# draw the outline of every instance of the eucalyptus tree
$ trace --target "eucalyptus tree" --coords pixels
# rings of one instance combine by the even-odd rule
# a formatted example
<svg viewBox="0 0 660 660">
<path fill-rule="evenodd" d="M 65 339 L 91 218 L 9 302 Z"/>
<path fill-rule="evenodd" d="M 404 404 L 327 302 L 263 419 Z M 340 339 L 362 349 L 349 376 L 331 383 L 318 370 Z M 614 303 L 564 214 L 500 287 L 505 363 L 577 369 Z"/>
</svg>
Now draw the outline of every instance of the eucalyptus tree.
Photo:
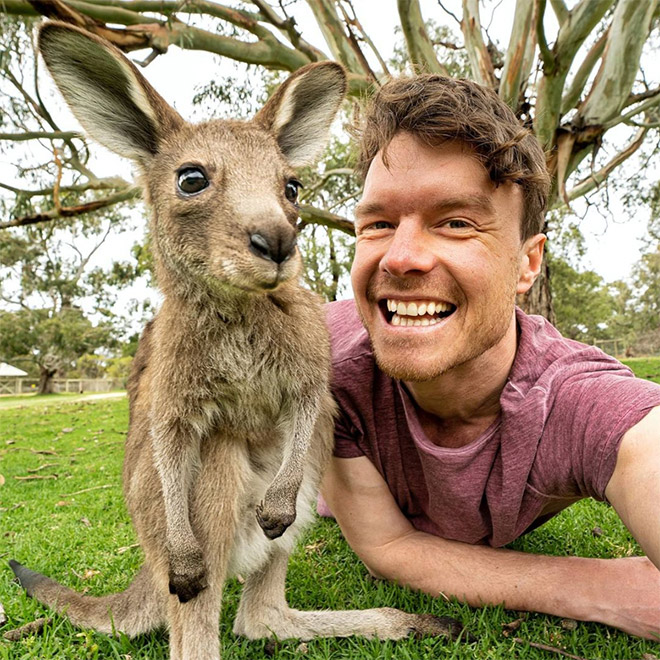
<svg viewBox="0 0 660 660">
<path fill-rule="evenodd" d="M 656 65 L 660 8 L 657 0 L 517 0 L 509 2 L 466 0 L 441 1 L 399 0 L 390 7 L 378 2 L 378 11 L 397 11 L 401 44 L 392 57 L 379 51 L 369 31 L 369 16 L 377 4 L 348 0 L 240 1 L 226 3 L 198 0 L 3 0 L 0 11 L 25 20 L 40 14 L 79 25 L 107 39 L 126 52 L 149 49 L 144 65 L 161 56 L 174 57 L 176 48 L 202 51 L 273 71 L 292 71 L 308 63 L 328 58 L 338 60 L 350 71 L 350 103 L 356 107 L 387 77 L 402 70 L 450 75 L 466 75 L 494 89 L 543 143 L 554 178 L 551 206 L 556 209 L 595 193 L 634 154 L 653 155 L 660 125 L 660 72 Z M 51 148 L 53 185 L 37 190 L 9 190 L 19 199 L 30 198 L 33 208 L 25 213 L 17 203 L 14 218 L 5 220 L 0 226 L 20 226 L 88 212 L 94 208 L 120 203 L 137 195 L 135 184 L 120 177 L 94 175 L 85 156 L 89 147 L 75 130 L 63 130 L 53 123 L 37 92 L 30 94 L 5 75 L 5 84 L 14 85 L 39 126 L 15 125 L 5 140 L 37 140 Z M 331 210 L 320 205 L 327 202 L 327 195 L 301 207 L 302 224 L 328 227 L 351 234 L 351 199 Z M 546 271 L 525 302 L 528 309 L 553 317 Z M 325 43 L 307 41 L 299 17 L 303 8 L 314 18 Z M 64 191 L 88 196 L 75 204 L 52 203 Z M 490 34 L 501 17 L 512 25 L 508 35 L 495 37 Z M 350 162 L 335 163 L 336 176 L 350 176 Z M 68 177 L 66 185 L 56 183 Z"/>
</svg>

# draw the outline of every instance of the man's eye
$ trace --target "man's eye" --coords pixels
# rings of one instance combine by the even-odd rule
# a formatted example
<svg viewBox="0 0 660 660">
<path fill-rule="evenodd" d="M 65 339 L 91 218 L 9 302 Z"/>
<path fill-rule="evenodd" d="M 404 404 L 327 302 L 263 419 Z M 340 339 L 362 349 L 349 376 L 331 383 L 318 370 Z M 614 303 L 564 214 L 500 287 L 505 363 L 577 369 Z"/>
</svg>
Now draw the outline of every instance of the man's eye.
<svg viewBox="0 0 660 660">
<path fill-rule="evenodd" d="M 387 229 L 391 227 L 391 223 L 384 221 L 378 221 L 373 223 L 367 228 L 372 229 L 379 230 L 383 229 Z"/>
<path fill-rule="evenodd" d="M 208 187 L 209 183 L 208 179 L 204 171 L 201 167 L 193 166 L 184 166 L 178 171 L 177 184 L 179 191 L 186 196 L 195 195 Z"/>
<path fill-rule="evenodd" d="M 464 229 L 472 227 L 468 222 L 458 219 L 451 219 L 444 224 L 451 229 Z"/>
</svg>

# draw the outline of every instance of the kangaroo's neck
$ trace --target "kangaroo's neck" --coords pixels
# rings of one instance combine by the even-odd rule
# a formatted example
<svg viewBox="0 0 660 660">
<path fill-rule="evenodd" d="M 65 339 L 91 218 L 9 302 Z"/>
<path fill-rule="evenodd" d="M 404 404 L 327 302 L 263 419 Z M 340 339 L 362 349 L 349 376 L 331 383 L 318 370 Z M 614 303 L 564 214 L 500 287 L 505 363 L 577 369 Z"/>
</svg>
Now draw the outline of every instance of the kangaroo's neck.
<svg viewBox="0 0 660 660">
<path fill-rule="evenodd" d="M 274 305 L 283 313 L 289 314 L 298 293 L 298 281 L 287 281 L 271 292 L 248 292 L 218 281 L 207 280 L 187 273 L 173 272 L 157 261 L 156 266 L 156 277 L 158 286 L 165 298 L 165 305 L 171 310 L 176 309 L 181 318 L 195 325 L 208 327 L 218 325 L 251 323 L 257 318 L 263 317 L 267 307 Z"/>
</svg>

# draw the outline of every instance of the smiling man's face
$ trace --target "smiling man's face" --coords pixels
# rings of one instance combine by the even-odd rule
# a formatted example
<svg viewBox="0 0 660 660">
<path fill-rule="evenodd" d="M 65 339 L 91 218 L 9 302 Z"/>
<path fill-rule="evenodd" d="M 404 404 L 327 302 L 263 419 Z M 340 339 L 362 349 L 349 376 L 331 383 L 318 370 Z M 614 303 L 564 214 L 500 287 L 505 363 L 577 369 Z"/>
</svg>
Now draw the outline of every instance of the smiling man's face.
<svg viewBox="0 0 660 660">
<path fill-rule="evenodd" d="M 379 154 L 373 161 L 366 177 L 363 197 L 356 210 L 356 251 L 351 276 L 358 311 L 370 336 L 377 362 L 384 372 L 406 381 L 429 381 L 498 347 L 505 337 L 513 337 L 515 295 L 529 290 L 540 268 L 544 236 L 536 235 L 523 242 L 519 234 L 523 206 L 520 186 L 510 183 L 495 186 L 469 147 L 459 143 L 447 143 L 437 148 L 426 146 L 408 133 L 398 133 L 387 148 L 388 168 Z"/>
</svg>

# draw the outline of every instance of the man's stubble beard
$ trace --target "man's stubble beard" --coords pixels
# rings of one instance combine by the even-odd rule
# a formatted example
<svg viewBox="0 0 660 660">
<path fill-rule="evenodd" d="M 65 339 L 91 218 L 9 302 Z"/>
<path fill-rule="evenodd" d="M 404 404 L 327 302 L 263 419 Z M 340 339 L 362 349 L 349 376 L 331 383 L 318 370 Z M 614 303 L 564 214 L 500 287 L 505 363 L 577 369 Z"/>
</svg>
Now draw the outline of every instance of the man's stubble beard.
<svg viewBox="0 0 660 660">
<path fill-rule="evenodd" d="M 379 347 L 375 343 L 362 311 L 357 307 L 361 321 L 368 333 L 375 361 L 379 369 L 388 376 L 398 380 L 410 382 L 427 382 L 435 380 L 452 370 L 460 367 L 481 356 L 502 341 L 508 331 L 515 306 L 515 293 L 518 269 L 516 264 L 516 284 L 510 287 L 508 292 L 500 291 L 497 305 L 484 305 L 492 310 L 485 310 L 476 321 L 472 319 L 471 338 L 462 344 L 461 349 L 455 354 L 451 355 L 451 349 L 440 355 L 434 354 L 433 359 L 423 367 L 415 364 L 406 359 L 405 351 L 407 340 L 403 338 L 389 343 L 385 351 L 381 352 Z M 430 336 L 416 339 L 416 344 L 421 351 L 438 341 Z M 367 299 L 371 305 L 377 299 L 373 292 L 374 287 L 371 283 L 368 288 Z M 454 296 L 453 300 L 458 300 L 463 298 Z M 493 316 L 493 310 L 498 312 Z M 447 323 L 453 320 L 449 317 Z"/>
</svg>

